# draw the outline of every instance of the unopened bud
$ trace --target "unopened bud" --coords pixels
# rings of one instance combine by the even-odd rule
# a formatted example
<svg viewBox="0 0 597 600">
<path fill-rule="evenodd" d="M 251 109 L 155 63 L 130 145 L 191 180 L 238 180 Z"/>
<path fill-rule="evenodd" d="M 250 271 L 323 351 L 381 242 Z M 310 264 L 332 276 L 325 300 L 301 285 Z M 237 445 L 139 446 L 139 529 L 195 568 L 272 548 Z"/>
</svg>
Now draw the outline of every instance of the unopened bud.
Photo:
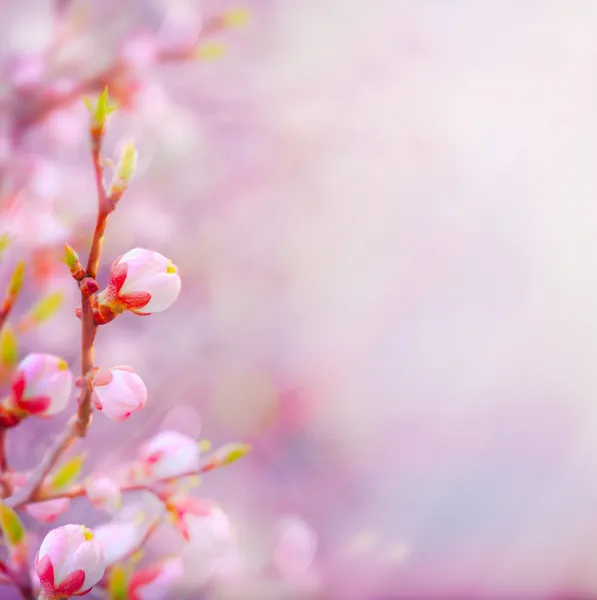
<svg viewBox="0 0 597 600">
<path fill-rule="evenodd" d="M 66 243 L 65 246 L 65 256 L 63 260 L 67 265 L 73 277 L 78 281 L 79 281 L 85 277 L 85 272 L 80 262 L 78 255 L 74 249 Z"/>
<path fill-rule="evenodd" d="M 115 171 L 113 180 L 110 187 L 109 194 L 113 203 L 116 203 L 121 197 L 134 173 L 136 166 L 138 153 L 132 139 L 126 143 L 122 149 L 118 163 Z"/>
<path fill-rule="evenodd" d="M 86 277 L 80 281 L 79 287 L 83 295 L 88 297 L 92 295 L 98 291 L 99 287 L 98 283 L 94 278 Z"/>
<path fill-rule="evenodd" d="M 105 126 L 108 116 L 118 108 L 109 102 L 108 89 L 106 86 L 95 104 L 91 102 L 88 98 L 84 98 L 84 101 L 91 114 L 90 132 L 93 140 L 96 140 L 102 137 L 105 131 Z"/>
<path fill-rule="evenodd" d="M 40 581 L 42 597 L 53 598 L 65 598 L 84 595 L 103 577 L 106 565 L 102 544 L 93 534 L 90 530 L 81 525 L 65 525 L 49 532 L 43 541 L 35 559 L 35 569 Z"/>
</svg>

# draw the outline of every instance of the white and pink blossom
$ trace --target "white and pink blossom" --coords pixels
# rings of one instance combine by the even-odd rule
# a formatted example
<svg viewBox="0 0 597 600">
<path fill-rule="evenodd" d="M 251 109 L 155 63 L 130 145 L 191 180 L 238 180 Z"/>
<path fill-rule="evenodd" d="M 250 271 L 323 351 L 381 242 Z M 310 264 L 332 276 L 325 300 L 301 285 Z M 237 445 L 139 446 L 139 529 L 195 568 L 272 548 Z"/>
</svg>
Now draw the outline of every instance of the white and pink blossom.
<svg viewBox="0 0 597 600">
<path fill-rule="evenodd" d="M 158 479 L 169 479 L 198 472 L 200 465 L 200 450 L 198 442 L 192 438 L 176 431 L 165 431 L 160 433 L 141 448 L 140 457 L 148 476 Z"/>
<path fill-rule="evenodd" d="M 130 597 L 136 600 L 168 600 L 176 595 L 176 591 L 183 581 L 184 575 L 184 564 L 181 557 L 176 556 L 171 558 L 166 559 L 136 572 L 130 579 L 128 591 Z"/>
<path fill-rule="evenodd" d="M 147 390 L 143 380 L 128 366 L 118 366 L 107 370 L 99 371 L 93 379 L 93 387 L 92 400 L 96 408 L 101 411 L 110 419 L 116 421 L 127 420 L 132 413 L 144 407 L 147 399 Z"/>
<path fill-rule="evenodd" d="M 172 305 L 179 295 L 181 287 L 181 281 L 177 268 L 169 259 L 158 253 L 147 249 L 135 248 L 126 253 L 114 262 L 111 269 L 108 286 L 98 295 L 98 308 L 101 315 L 107 320 L 124 311 L 128 310 L 139 315 L 146 315 L 156 312 L 164 311 Z"/>
<path fill-rule="evenodd" d="M 110 513 L 114 513 L 121 509 L 122 505 L 122 492 L 120 487 L 114 479 L 106 475 L 92 475 L 84 479 L 84 487 L 88 500 L 96 507 Z"/>
<path fill-rule="evenodd" d="M 124 521 L 116 520 L 97 526 L 94 530 L 95 535 L 103 547 L 106 564 L 111 565 L 124 559 L 132 554 L 141 547 L 151 521 L 144 519 L 136 519 L 138 520 Z"/>
<path fill-rule="evenodd" d="M 64 360 L 54 355 L 33 353 L 25 357 L 18 366 L 12 381 L 10 395 L 7 408 L 29 415 L 34 415 L 42 417 L 49 417 L 61 412 L 67 407 L 73 384 L 73 376 Z"/>
<path fill-rule="evenodd" d="M 102 545 L 94 535 L 92 531 L 81 525 L 74 525 L 70 524 L 50 531 L 45 537 L 35 558 L 35 570 L 40 582 L 41 588 L 40 598 L 56 600 L 85 595 L 103 577 L 106 565 Z"/>
</svg>

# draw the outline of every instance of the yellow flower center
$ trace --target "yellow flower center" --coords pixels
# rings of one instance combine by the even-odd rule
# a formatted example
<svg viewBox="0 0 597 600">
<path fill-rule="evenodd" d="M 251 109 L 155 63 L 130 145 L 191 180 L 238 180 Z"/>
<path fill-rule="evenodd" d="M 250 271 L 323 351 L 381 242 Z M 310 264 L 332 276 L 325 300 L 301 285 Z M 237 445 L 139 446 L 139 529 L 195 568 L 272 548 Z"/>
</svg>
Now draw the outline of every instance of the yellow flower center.
<svg viewBox="0 0 597 600">
<path fill-rule="evenodd" d="M 93 539 L 93 532 L 89 529 L 83 526 L 83 534 L 86 541 L 89 541 Z"/>
<path fill-rule="evenodd" d="M 68 365 L 67 362 L 62 359 L 59 359 L 57 363 L 57 368 L 62 371 L 66 370 L 68 369 Z"/>
<path fill-rule="evenodd" d="M 167 265 L 167 269 L 166 269 L 168 274 L 172 274 L 177 272 L 177 268 L 170 260 Z"/>
</svg>

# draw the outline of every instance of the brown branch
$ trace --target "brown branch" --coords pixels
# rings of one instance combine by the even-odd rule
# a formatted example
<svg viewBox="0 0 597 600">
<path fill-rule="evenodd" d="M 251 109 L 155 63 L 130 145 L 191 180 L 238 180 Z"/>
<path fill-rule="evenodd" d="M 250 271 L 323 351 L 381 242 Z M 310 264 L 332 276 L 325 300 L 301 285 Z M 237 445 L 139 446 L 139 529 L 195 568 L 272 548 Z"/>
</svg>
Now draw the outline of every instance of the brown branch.
<svg viewBox="0 0 597 600">
<path fill-rule="evenodd" d="M 3 501 L 13 509 L 28 503 L 38 492 L 44 480 L 63 454 L 77 440 L 76 431 L 76 419 L 72 416 L 65 428 L 61 433 L 54 441 L 52 445 L 46 452 L 40 462 L 30 475 L 26 485 L 19 489 L 11 496 Z"/>
<path fill-rule="evenodd" d="M 5 427 L 0 427 L 0 473 L 5 473 L 8 469 L 6 450 L 6 437 L 7 431 Z"/>
<path fill-rule="evenodd" d="M 92 387 L 89 381 L 82 390 L 76 415 L 69 420 L 65 428 L 46 452 L 41 461 L 29 477 L 26 485 L 4 501 L 13 508 L 26 504 L 37 495 L 47 476 L 65 452 L 80 438 L 84 438 L 92 420 Z M 101 162 L 101 149 L 103 138 L 103 131 L 101 135 L 92 135 L 92 155 L 98 199 L 98 216 L 85 276 L 96 279 L 104 233 L 111 210 L 108 206 L 103 178 L 103 168 Z M 82 341 L 81 345 L 82 359 L 81 374 L 84 380 L 94 367 L 94 345 L 97 327 L 94 322 L 92 302 L 89 295 L 82 291 L 81 296 L 82 307 L 81 322 Z"/>
<path fill-rule="evenodd" d="M 162 483 L 170 483 L 183 478 L 197 476 L 212 470 L 214 467 L 212 461 L 208 461 L 197 470 L 189 471 L 174 477 L 159 478 L 143 481 L 125 481 L 119 482 L 120 492 L 147 491 L 152 492 L 155 485 Z M 84 486 L 80 483 L 71 485 L 67 490 L 50 490 L 46 491 L 39 489 L 32 495 L 15 503 L 8 502 L 13 509 L 17 509 L 21 507 L 25 504 L 65 498 L 71 499 L 84 496 L 86 494 Z M 13 497 L 17 496 L 17 492 Z"/>
</svg>

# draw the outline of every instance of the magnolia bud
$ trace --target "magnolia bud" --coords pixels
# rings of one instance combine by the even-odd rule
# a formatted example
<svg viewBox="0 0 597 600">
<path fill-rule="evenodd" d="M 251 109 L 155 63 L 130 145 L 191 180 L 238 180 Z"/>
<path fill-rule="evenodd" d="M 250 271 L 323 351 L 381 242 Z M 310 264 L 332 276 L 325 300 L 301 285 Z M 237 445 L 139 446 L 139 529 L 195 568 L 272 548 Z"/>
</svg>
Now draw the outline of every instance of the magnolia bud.
<svg viewBox="0 0 597 600">
<path fill-rule="evenodd" d="M 139 315 L 146 315 L 156 312 L 164 311 L 172 305 L 179 295 L 181 283 L 177 268 L 170 260 L 156 252 L 140 248 L 131 250 L 115 261 L 111 269 L 108 286 L 98 295 L 98 304 L 101 312 L 103 306 L 109 307 L 115 313 L 129 310 Z"/>
<path fill-rule="evenodd" d="M 53 355 L 32 353 L 25 357 L 18 366 L 11 385 L 11 394 L 9 400 L 9 407 L 26 414 L 46 417 L 54 415 L 64 410 L 68 403 L 73 383 L 73 376 L 65 361 Z"/>
<path fill-rule="evenodd" d="M 101 543 L 94 536 L 90 530 L 81 525 L 65 525 L 49 532 L 44 539 L 35 558 L 35 570 L 39 578 L 41 587 L 41 596 L 53 599 L 64 599 L 74 596 L 81 596 L 85 594 L 103 577 L 106 565 Z"/>
<path fill-rule="evenodd" d="M 122 506 L 122 494 L 121 489 L 115 480 L 107 476 L 99 475 L 91 476 L 87 477 L 84 481 L 84 486 L 87 497 L 92 504 L 96 507 L 111 513 L 117 512 Z"/>
<path fill-rule="evenodd" d="M 35 519 L 43 523 L 51 523 L 60 515 L 67 511 L 70 505 L 70 500 L 67 498 L 58 498 L 56 499 L 33 503 L 25 506 L 25 511 Z"/>
<path fill-rule="evenodd" d="M 101 411 L 110 419 L 116 421 L 126 420 L 134 411 L 143 408 L 147 399 L 147 389 L 140 377 L 129 367 L 121 366 L 98 372 L 93 381 L 93 389 L 92 400 L 96 408 Z"/>
<path fill-rule="evenodd" d="M 157 479 L 168 479 L 190 474 L 199 470 L 200 462 L 200 452 L 198 442 L 190 437 L 175 431 L 166 431 L 160 433 L 147 443 L 141 450 L 140 457 L 144 464 L 149 475 Z"/>
</svg>

